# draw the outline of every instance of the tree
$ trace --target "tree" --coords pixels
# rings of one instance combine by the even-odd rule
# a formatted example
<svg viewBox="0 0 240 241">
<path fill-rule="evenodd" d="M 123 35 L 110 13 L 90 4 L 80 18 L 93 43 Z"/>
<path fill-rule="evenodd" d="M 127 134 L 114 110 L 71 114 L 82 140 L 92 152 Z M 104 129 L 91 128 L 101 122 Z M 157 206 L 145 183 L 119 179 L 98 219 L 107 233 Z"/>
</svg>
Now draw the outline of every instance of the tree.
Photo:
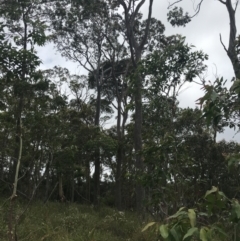
<svg viewBox="0 0 240 241">
<path fill-rule="evenodd" d="M 115 174 L 116 186 L 116 191 L 115 200 L 116 206 L 120 211 L 122 208 L 122 185 L 121 185 L 123 177 L 122 168 L 125 160 L 124 153 L 124 146 L 125 126 L 128 116 L 129 111 L 127 107 L 129 100 L 127 99 L 131 99 L 130 92 L 129 80 L 131 73 L 132 67 L 130 59 L 125 57 L 126 50 L 124 46 L 117 46 L 120 48 L 119 50 L 115 48 L 115 54 L 111 55 L 109 60 L 103 63 L 103 66 L 105 74 L 104 79 L 104 83 L 102 87 L 102 95 L 105 96 L 106 101 L 114 107 L 117 112 L 116 137 L 118 141 L 118 149 L 116 155 L 116 170 Z M 93 76 L 90 75 L 89 81 L 94 87 L 94 81 Z"/>
<path fill-rule="evenodd" d="M 227 11 L 228 11 L 230 23 L 230 27 L 229 40 L 228 47 L 226 47 L 222 41 L 220 33 L 220 40 L 232 64 L 236 79 L 240 79 L 240 63 L 239 54 L 240 56 L 239 49 L 239 37 L 237 38 L 236 16 L 235 16 L 239 1 L 237 0 L 233 5 L 232 0 L 218 0 L 218 3 L 219 2 L 226 6 Z M 168 15 L 168 19 L 173 26 L 176 25 L 181 26 L 181 25 L 185 26 L 185 24 L 191 21 L 191 18 L 197 15 L 201 9 L 201 6 L 204 1 L 205 0 L 201 0 L 198 4 L 196 9 L 196 13 L 191 17 L 190 18 L 187 12 L 184 16 L 182 8 L 178 8 L 176 6 Z M 184 0 L 180 0 L 180 1 L 173 2 L 170 6 L 171 7 L 180 2 Z"/>
<path fill-rule="evenodd" d="M 178 129 L 178 122 L 183 112 L 178 105 L 177 97 L 183 86 L 187 81 L 191 82 L 193 79 L 204 71 L 206 67 L 203 62 L 208 57 L 201 51 L 192 51 L 193 46 L 186 44 L 184 37 L 178 35 L 167 37 L 165 41 L 167 44 L 163 44 L 161 49 L 155 51 L 147 56 L 142 62 L 141 72 L 145 74 L 145 82 L 143 95 L 144 99 L 143 112 L 144 119 L 143 126 L 143 147 L 144 157 L 146 165 L 144 175 L 144 183 L 148 191 L 147 201 L 153 213 L 160 212 L 163 205 L 170 210 L 175 209 L 179 204 L 181 200 L 170 201 L 171 192 L 174 190 L 185 190 L 181 186 L 186 180 L 180 178 L 186 172 L 181 170 L 181 165 L 184 165 L 189 159 L 186 147 L 182 148 L 189 134 L 195 132 L 196 125 L 189 130 Z M 184 120 L 188 122 L 189 116 Z M 198 114 L 194 113 L 197 119 Z M 198 126 L 202 127 L 203 123 Z"/>
<path fill-rule="evenodd" d="M 102 89 L 105 73 L 101 67 L 101 66 L 109 52 L 113 51 L 106 45 L 109 39 L 113 36 L 111 31 L 113 31 L 112 26 L 112 22 L 109 22 L 110 15 L 106 2 L 100 1 L 91 5 L 73 5 L 67 6 L 65 2 L 61 4 L 56 2 L 56 14 L 52 14 L 50 15 L 56 38 L 57 46 L 60 52 L 66 57 L 77 62 L 89 72 L 94 78 L 96 88 L 97 92 L 95 114 L 95 126 L 99 128 L 100 126 L 100 121 L 102 96 Z M 100 177 L 100 171 L 101 163 L 99 150 L 96 150 L 95 161 L 94 186 L 94 203 L 97 207 L 99 203 Z M 102 9 L 102 11 L 93 13 L 93 8 L 97 8 Z M 86 14 L 87 14 L 86 18 L 82 18 L 82 14 Z"/>
<path fill-rule="evenodd" d="M 123 0 L 118 0 L 118 3 L 123 7 L 124 11 L 124 18 L 126 29 L 126 35 L 128 40 L 132 63 L 134 68 L 134 92 L 135 114 L 135 125 L 134 138 L 136 161 L 136 168 L 140 174 L 143 170 L 143 161 L 141 152 L 142 150 L 142 84 L 143 80 L 141 75 L 138 72 L 138 66 L 141 60 L 143 53 L 144 48 L 147 41 L 148 36 L 151 22 L 152 10 L 153 0 L 149 0 L 149 8 L 148 17 L 146 23 L 146 28 L 142 33 L 142 38 L 138 39 L 135 34 L 136 30 L 137 16 L 138 18 L 140 9 L 145 2 L 145 0 L 141 0 L 138 4 L 136 0 L 131 0 L 127 2 Z M 138 212 L 141 213 L 143 208 L 144 190 L 139 182 L 136 187 L 136 204 Z"/>
</svg>

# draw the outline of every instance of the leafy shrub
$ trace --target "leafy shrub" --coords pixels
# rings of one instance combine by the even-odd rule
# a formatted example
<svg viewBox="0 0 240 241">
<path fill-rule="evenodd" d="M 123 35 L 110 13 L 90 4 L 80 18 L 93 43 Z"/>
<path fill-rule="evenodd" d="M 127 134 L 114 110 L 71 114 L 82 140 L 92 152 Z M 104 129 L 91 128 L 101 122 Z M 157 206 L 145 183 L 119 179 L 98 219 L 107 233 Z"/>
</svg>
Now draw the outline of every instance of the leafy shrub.
<svg viewBox="0 0 240 241">
<path fill-rule="evenodd" d="M 221 241 L 219 240 L 228 241 L 232 240 L 234 241 L 239 240 L 240 236 L 240 231 L 239 227 L 240 221 L 240 205 L 237 199 L 233 199 L 231 200 L 226 197 L 223 192 L 219 191 L 217 187 L 212 187 L 212 189 L 206 192 L 204 199 L 205 202 L 198 208 L 190 209 L 183 207 L 178 210 L 174 215 L 168 217 L 163 223 L 151 222 L 146 225 L 143 229 L 142 232 L 146 231 L 148 229 L 157 228 L 158 233 L 161 240 L 172 241 L 177 241 L 184 240 L 188 241 L 192 240 L 197 241 L 199 240 L 204 241 Z"/>
</svg>

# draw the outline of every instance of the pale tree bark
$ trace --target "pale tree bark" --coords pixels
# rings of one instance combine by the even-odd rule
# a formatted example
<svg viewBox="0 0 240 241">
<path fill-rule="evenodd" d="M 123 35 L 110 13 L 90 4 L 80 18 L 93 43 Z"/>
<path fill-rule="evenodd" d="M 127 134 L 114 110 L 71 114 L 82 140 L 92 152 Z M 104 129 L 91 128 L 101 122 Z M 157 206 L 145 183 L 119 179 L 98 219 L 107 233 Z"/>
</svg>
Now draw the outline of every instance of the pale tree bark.
<svg viewBox="0 0 240 241">
<path fill-rule="evenodd" d="M 152 14 L 152 10 L 153 0 L 149 0 L 149 8 L 146 28 L 145 28 L 142 39 L 139 43 L 137 40 L 135 35 L 134 37 L 134 29 L 136 21 L 136 18 L 141 8 L 146 1 L 147 0 L 141 0 L 140 2 L 135 0 L 123 1 L 125 0 L 118 0 L 119 4 L 123 7 L 124 11 L 125 19 L 126 32 L 129 44 L 131 54 L 131 58 L 134 69 L 135 75 L 135 80 L 134 78 L 135 86 L 135 118 L 134 139 L 135 153 L 136 151 L 135 158 L 135 165 L 138 176 L 139 174 L 140 176 L 143 170 L 142 145 L 142 83 L 143 81 L 141 76 L 138 72 L 138 64 L 140 63 L 149 32 L 150 22 Z M 136 188 L 136 207 L 139 213 L 141 213 L 143 209 L 144 189 L 141 184 L 137 181 Z"/>
<path fill-rule="evenodd" d="M 22 115 L 24 103 L 24 94 L 22 89 L 19 94 L 18 92 L 15 97 L 18 99 L 15 116 L 16 122 L 16 136 L 15 140 L 16 144 L 15 153 L 15 160 L 13 167 L 13 172 L 15 169 L 15 173 L 13 186 L 13 190 L 12 194 L 10 198 L 9 217 L 8 231 L 9 237 L 9 241 L 16 241 L 17 239 L 16 226 L 16 216 L 14 212 L 14 205 L 13 201 L 17 196 L 17 189 L 19 178 L 19 173 L 22 155 L 23 142 L 22 141 Z M 28 22 L 27 24 L 28 16 L 28 11 L 27 9 L 25 13 L 24 11 L 22 15 L 23 21 L 23 44 L 22 49 L 27 52 L 28 26 Z M 20 77 L 21 78 L 17 80 L 16 86 L 25 81 L 27 69 L 25 55 L 22 62 L 22 69 Z"/>
<path fill-rule="evenodd" d="M 15 224 L 16 218 L 14 210 L 14 205 L 13 203 L 15 199 L 17 196 L 17 191 L 18 179 L 21 161 L 22 155 L 23 142 L 22 141 L 22 129 L 21 116 L 19 119 L 19 131 L 18 135 L 19 139 L 19 150 L 16 167 L 15 174 L 15 176 L 13 186 L 13 190 L 12 194 L 10 198 L 9 213 L 8 231 L 9 241 L 16 241 L 17 239 L 16 232 L 16 228 Z M 15 225 L 15 229 L 14 227 Z"/>
<path fill-rule="evenodd" d="M 15 198 L 17 195 L 17 191 L 18 179 L 20 167 L 21 160 L 22 154 L 22 136 L 21 129 L 22 131 L 21 117 L 20 120 L 18 121 L 20 121 L 19 125 L 20 129 L 20 133 L 18 133 L 19 139 L 19 152 L 18 156 L 16 169 L 15 173 L 15 177 L 13 187 L 13 192 L 11 198 L 11 199 Z"/>
</svg>

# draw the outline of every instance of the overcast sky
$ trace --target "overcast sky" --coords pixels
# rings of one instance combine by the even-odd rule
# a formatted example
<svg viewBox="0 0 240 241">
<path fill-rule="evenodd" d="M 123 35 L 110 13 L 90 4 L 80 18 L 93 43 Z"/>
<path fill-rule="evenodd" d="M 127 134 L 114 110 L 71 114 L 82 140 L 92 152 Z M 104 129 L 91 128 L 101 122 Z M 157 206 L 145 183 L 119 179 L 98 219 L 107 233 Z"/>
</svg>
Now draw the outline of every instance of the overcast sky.
<svg viewBox="0 0 240 241">
<path fill-rule="evenodd" d="M 200 11 L 185 28 L 181 27 L 172 27 L 167 21 L 167 15 L 169 3 L 174 1 L 170 0 L 154 0 L 153 7 L 153 17 L 154 17 L 162 21 L 166 28 L 165 34 L 167 35 L 177 34 L 181 34 L 186 37 L 186 42 L 194 45 L 196 50 L 200 50 L 209 55 L 209 59 L 206 63 L 208 66 L 208 70 L 205 75 L 206 79 L 212 81 L 218 76 L 229 80 L 229 85 L 234 73 L 229 59 L 220 42 L 219 35 L 220 33 L 222 35 L 222 39 L 226 46 L 228 46 L 229 28 L 229 19 L 226 7 L 217 0 L 204 0 Z M 77 64 L 70 61 L 66 61 L 60 54 L 57 54 L 52 44 L 51 44 L 39 49 L 39 56 L 43 62 L 42 68 L 51 68 L 56 65 L 68 68 L 72 73 L 81 74 L 86 72 L 77 66 Z M 195 101 L 203 95 L 199 85 L 191 84 L 186 86 L 179 97 L 180 105 L 182 107 L 195 107 Z M 184 10 L 188 11 L 190 15 L 194 15 L 194 8 L 200 0 L 183 0 L 183 3 L 177 5 L 182 6 Z M 234 135 L 234 131 L 227 130 L 224 134 L 218 135 L 218 139 L 224 138 L 227 140 L 236 140 L 240 141 L 240 134 Z M 240 29 L 240 5 L 236 13 L 236 18 L 237 28 Z M 146 3 L 142 9 L 144 16 L 147 16 L 148 10 L 148 0 L 146 0 Z"/>
</svg>

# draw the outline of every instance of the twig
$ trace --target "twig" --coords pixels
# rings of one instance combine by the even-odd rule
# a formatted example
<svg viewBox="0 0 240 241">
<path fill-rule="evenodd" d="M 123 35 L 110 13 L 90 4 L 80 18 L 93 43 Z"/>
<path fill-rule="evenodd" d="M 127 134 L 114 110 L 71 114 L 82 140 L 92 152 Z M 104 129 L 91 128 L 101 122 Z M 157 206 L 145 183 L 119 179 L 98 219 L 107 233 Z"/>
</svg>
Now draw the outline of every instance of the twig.
<svg viewBox="0 0 240 241">
<path fill-rule="evenodd" d="M 203 0 L 201 0 L 199 4 L 197 5 L 197 9 L 195 14 L 192 16 L 190 17 L 192 18 L 196 16 L 199 12 L 200 11 Z"/>
<path fill-rule="evenodd" d="M 238 6 L 239 0 L 237 0 L 236 5 L 234 11 L 235 13 L 236 11 Z"/>
<path fill-rule="evenodd" d="M 200 12 L 201 6 L 203 2 L 203 0 L 201 0 L 199 4 L 197 6 L 196 10 L 194 11 L 196 11 L 194 15 L 189 18 L 193 18 Z M 169 3 L 168 9 L 169 9 L 173 6 L 180 2 L 182 2 L 182 0 L 178 0 L 176 1 L 171 4 Z M 218 0 L 220 1 L 222 0 Z"/>
<path fill-rule="evenodd" d="M 169 9 L 176 4 L 180 2 L 182 2 L 182 0 L 177 0 L 179 1 L 176 1 L 171 4 L 169 3 L 168 9 Z"/>
<path fill-rule="evenodd" d="M 224 0 L 219 0 L 219 2 L 220 2 L 225 5 L 226 5 L 226 2 L 222 1 Z"/>
<path fill-rule="evenodd" d="M 221 33 L 220 35 L 220 41 L 223 47 L 227 54 L 228 54 L 228 51 L 222 40 Z"/>
</svg>

